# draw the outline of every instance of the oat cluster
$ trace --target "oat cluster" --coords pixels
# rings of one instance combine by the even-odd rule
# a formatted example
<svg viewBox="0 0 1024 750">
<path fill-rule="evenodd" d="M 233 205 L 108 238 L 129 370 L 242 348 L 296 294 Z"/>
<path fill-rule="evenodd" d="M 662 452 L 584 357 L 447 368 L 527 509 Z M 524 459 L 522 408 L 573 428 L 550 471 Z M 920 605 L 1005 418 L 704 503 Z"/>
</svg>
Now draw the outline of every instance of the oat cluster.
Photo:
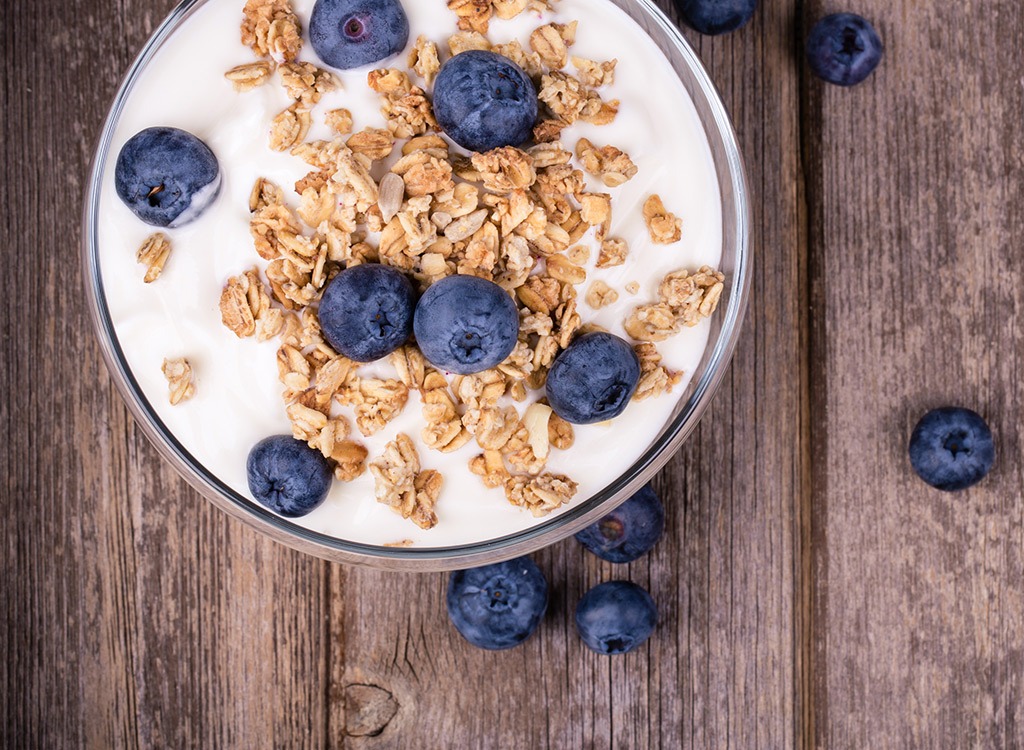
<svg viewBox="0 0 1024 750">
<path fill-rule="evenodd" d="M 578 24 L 544 24 L 531 33 L 528 51 L 517 42 L 493 45 L 487 37 L 490 19 L 549 9 L 548 0 L 447 0 L 460 29 L 447 40 L 448 54 L 484 48 L 509 57 L 535 79 L 542 107 L 534 145 L 463 156 L 438 135 L 428 92 L 443 60 L 436 43 L 420 36 L 407 61 L 407 67 L 371 71 L 366 83 L 379 97 L 382 122 L 355 129 L 351 113 L 340 108 L 323 114 L 335 137 L 327 141 L 306 140 L 317 103 L 339 83 L 330 73 L 296 60 L 302 37 L 287 0 L 248 0 L 241 35 L 261 59 L 229 70 L 225 77 L 242 93 L 277 78 L 294 103 L 272 120 L 269 146 L 305 160 L 310 171 L 289 190 L 260 178 L 253 187 L 249 204 L 254 250 L 267 263 L 264 283 L 255 267 L 227 280 L 219 303 L 224 325 L 240 338 L 279 339 L 278 364 L 284 403 L 295 435 L 335 463 L 337 480 L 349 481 L 366 471 L 368 455 L 341 410 L 348 409 L 361 436 L 377 434 L 407 407 L 412 392 L 417 392 L 424 425 L 418 437 L 423 448 L 449 453 L 473 442 L 479 450 L 468 467 L 488 487 L 503 489 L 509 502 L 541 516 L 572 500 L 578 488 L 574 480 L 545 470 L 552 451 L 571 449 L 575 432 L 542 400 L 522 408 L 544 384 L 553 359 L 579 334 L 594 329 L 583 324 L 578 305 L 581 292 L 593 309 L 615 303 L 619 293 L 603 281 L 593 281 L 583 293 L 590 250 L 582 240 L 591 229 L 599 247 L 597 268 L 623 265 L 630 251 L 624 239 L 610 236 L 613 212 L 612 193 L 588 190 L 585 172 L 611 191 L 633 178 L 639 171 L 627 152 L 581 138 L 572 149 L 562 145 L 562 131 L 579 120 L 599 126 L 614 121 L 620 102 L 603 98 L 598 90 L 613 82 L 617 61 L 595 61 L 572 55 Z M 406 271 L 422 290 L 450 274 L 469 274 L 492 280 L 510 293 L 520 306 L 520 340 L 508 360 L 490 371 L 449 379 L 428 364 L 413 343 L 390 355 L 394 378 L 363 378 L 359 365 L 334 352 L 323 339 L 315 312 L 324 288 L 341 269 L 368 262 L 384 263 Z M 693 276 L 670 275 L 662 285 L 662 302 L 637 308 L 626 323 L 643 365 L 638 400 L 669 391 L 683 376 L 665 369 L 653 342 L 713 311 L 722 287 L 722 275 L 703 268 Z M 375 480 L 377 500 L 426 529 L 438 523 L 435 508 L 443 480 L 438 472 L 422 469 L 414 439 L 401 433 L 368 466 Z M 654 241 L 665 244 L 680 240 L 681 224 L 653 195 L 643 211 Z"/>
</svg>

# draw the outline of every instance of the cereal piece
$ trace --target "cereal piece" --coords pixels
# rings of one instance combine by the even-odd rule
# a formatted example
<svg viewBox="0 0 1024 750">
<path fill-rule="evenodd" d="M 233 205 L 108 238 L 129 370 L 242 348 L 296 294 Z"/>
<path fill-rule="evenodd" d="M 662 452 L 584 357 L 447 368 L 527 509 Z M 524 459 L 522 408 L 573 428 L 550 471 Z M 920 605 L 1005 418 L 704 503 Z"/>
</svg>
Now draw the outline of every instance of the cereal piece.
<svg viewBox="0 0 1024 750">
<path fill-rule="evenodd" d="M 560 24 L 547 24 L 534 30 L 530 37 L 530 47 L 538 54 L 545 65 L 551 69 L 559 69 L 565 66 L 568 60 L 568 48 L 575 40 L 577 21 L 566 25 Z"/>
<path fill-rule="evenodd" d="M 270 299 L 259 277 L 257 269 L 253 268 L 241 275 L 229 279 L 221 295 L 220 308 L 223 324 L 240 338 L 252 336 L 256 331 L 256 322 L 270 310 Z"/>
<path fill-rule="evenodd" d="M 388 130 L 373 128 L 369 127 L 352 135 L 345 143 L 354 154 L 363 154 L 374 161 L 386 159 L 394 151 L 395 139 Z"/>
<path fill-rule="evenodd" d="M 474 153 L 471 159 L 472 165 L 480 174 L 480 180 L 486 189 L 499 193 L 507 193 L 517 189 L 525 189 L 531 187 L 537 179 L 537 174 L 531 157 L 525 152 L 515 147 L 508 146 L 499 148 L 483 153 Z"/>
<path fill-rule="evenodd" d="M 612 304 L 617 301 L 619 294 L 603 281 L 597 279 L 590 287 L 585 298 L 588 305 L 595 309 L 599 309 Z"/>
<path fill-rule="evenodd" d="M 681 327 L 681 323 L 671 306 L 664 303 L 657 303 L 639 306 L 632 312 L 625 322 L 624 326 L 627 333 L 637 341 L 648 342 L 663 341 L 679 331 Z"/>
<path fill-rule="evenodd" d="M 654 194 L 647 199 L 643 207 L 643 216 L 648 229 L 651 240 L 656 244 L 671 244 L 677 242 L 681 239 L 682 221 L 673 214 L 667 211 L 659 195 Z"/>
<path fill-rule="evenodd" d="M 557 255 L 553 255 L 547 258 L 547 273 L 553 278 L 566 283 L 576 285 L 583 283 L 586 279 L 586 271 L 581 267 L 572 263 L 565 256 Z"/>
<path fill-rule="evenodd" d="M 384 543 L 383 547 L 402 548 L 406 548 L 413 547 L 415 543 L 409 539 L 404 539 L 399 541 Z"/>
<path fill-rule="evenodd" d="M 252 90 L 263 85 L 269 81 L 275 69 L 275 63 L 265 60 L 256 62 L 239 65 L 231 69 L 225 73 L 225 78 L 230 81 L 237 92 L 244 92 Z"/>
<path fill-rule="evenodd" d="M 473 31 L 460 31 L 448 38 L 448 43 L 449 51 L 451 56 L 455 56 L 463 52 L 475 50 L 489 51 L 492 47 L 489 41 L 483 34 Z"/>
<path fill-rule="evenodd" d="M 394 441 L 388 443 L 382 455 L 370 463 L 370 470 L 375 479 L 375 494 L 378 502 L 389 506 L 405 518 L 411 519 L 422 528 L 428 529 L 437 524 L 437 518 L 433 511 L 443 479 L 437 471 L 420 471 L 419 457 L 413 443 L 407 435 L 399 433 Z"/>
<path fill-rule="evenodd" d="M 488 33 L 489 21 L 493 13 L 492 0 L 447 0 L 448 8 L 454 12 L 458 19 L 458 28 L 467 31 L 472 31 L 484 34 Z"/>
<path fill-rule="evenodd" d="M 597 239 L 603 240 L 610 228 L 612 216 L 611 198 L 609 194 L 603 193 L 582 193 L 579 197 L 581 206 L 580 214 L 583 221 L 592 226 L 598 226 Z"/>
<path fill-rule="evenodd" d="M 557 70 L 542 76 L 538 98 L 545 104 L 564 122 L 571 125 L 579 119 L 587 104 L 589 92 L 578 79 L 566 73 Z M 538 136 L 537 141 L 543 140 Z"/>
<path fill-rule="evenodd" d="M 302 104 L 297 102 L 280 113 L 272 120 L 270 134 L 269 145 L 272 150 L 279 151 L 287 151 L 305 138 L 311 125 L 311 119 L 310 112 Z"/>
<path fill-rule="evenodd" d="M 409 392 L 408 387 L 400 381 L 394 380 L 362 379 L 359 384 L 360 401 L 355 406 L 357 427 L 363 435 L 369 437 L 384 428 L 387 424 L 401 413 L 407 403 Z"/>
<path fill-rule="evenodd" d="M 529 433 L 529 445 L 534 455 L 542 461 L 547 459 L 550 451 L 550 422 L 553 412 L 550 406 L 537 402 L 528 407 L 523 417 L 523 423 Z"/>
<path fill-rule="evenodd" d="M 343 108 L 328 111 L 325 115 L 325 122 L 333 131 L 339 135 L 347 135 L 352 132 L 353 124 L 353 120 L 351 112 L 347 109 Z"/>
<path fill-rule="evenodd" d="M 504 459 L 500 451 L 484 451 L 484 453 L 471 460 L 469 466 L 471 472 L 481 477 L 486 487 L 495 488 L 503 486 L 512 478 L 505 466 Z"/>
<path fill-rule="evenodd" d="M 432 85 L 440 69 L 440 64 L 436 45 L 422 34 L 417 40 L 413 49 L 410 53 L 407 63 L 408 67 L 412 69 L 425 80 L 428 85 Z"/>
<path fill-rule="evenodd" d="M 255 182 L 250 195 L 249 208 L 251 213 L 255 213 L 261 209 L 271 205 L 279 205 L 284 203 L 284 195 L 282 189 L 274 183 L 264 178 L 260 177 Z"/>
<path fill-rule="evenodd" d="M 490 49 L 495 53 L 504 56 L 516 63 L 532 78 L 538 77 L 544 72 L 543 65 L 540 55 L 535 52 L 527 53 L 517 39 L 504 44 L 495 45 Z"/>
<path fill-rule="evenodd" d="M 187 359 L 182 358 L 170 359 L 165 358 L 162 365 L 162 371 L 168 382 L 169 390 L 169 400 L 172 405 L 176 405 L 191 398 L 195 392 L 195 387 L 193 381 L 193 370 Z"/>
<path fill-rule="evenodd" d="M 389 355 L 389 359 L 397 371 L 400 379 L 405 386 L 410 389 L 420 389 L 424 383 L 426 368 L 426 363 L 422 354 L 415 345 L 410 344 L 400 348 Z"/>
<path fill-rule="evenodd" d="M 576 493 L 578 485 L 566 476 L 556 474 L 546 473 L 536 477 L 511 477 L 505 484 L 506 498 L 515 506 L 527 508 L 535 516 L 543 516 L 564 504 L 570 502 Z"/>
<path fill-rule="evenodd" d="M 631 281 L 625 285 L 625 289 L 630 295 L 635 295 L 639 292 L 640 288 L 640 284 L 636 281 Z"/>
<path fill-rule="evenodd" d="M 583 84 L 594 88 L 614 83 L 614 71 L 617 64 L 617 59 L 601 63 L 574 55 L 571 59 L 573 65 L 579 72 L 578 77 Z"/>
<path fill-rule="evenodd" d="M 148 267 L 144 277 L 144 283 L 152 283 L 160 276 L 171 251 L 171 243 L 165 234 L 158 232 L 147 238 L 137 252 L 136 257 L 139 263 Z"/>
<path fill-rule="evenodd" d="M 690 274 L 684 270 L 672 272 L 666 276 L 659 288 L 659 294 L 664 302 L 673 307 L 684 326 L 693 327 L 702 319 L 711 316 L 715 311 L 724 288 L 724 275 L 704 265 L 694 274 Z"/>
<path fill-rule="evenodd" d="M 330 72 L 320 69 L 308 62 L 285 62 L 279 68 L 282 83 L 288 95 L 308 108 L 318 103 L 323 94 L 331 91 L 338 87 L 338 81 Z"/>
<path fill-rule="evenodd" d="M 509 20 L 517 16 L 524 11 L 525 11 L 528 5 L 528 0 L 492 0 L 495 15 L 502 20 Z"/>
<path fill-rule="evenodd" d="M 643 343 L 633 347 L 641 363 L 641 376 L 633 400 L 640 401 L 652 397 L 656 397 L 668 392 L 681 381 L 683 373 L 671 371 L 661 365 L 662 357 L 653 343 Z"/>
<path fill-rule="evenodd" d="M 368 456 L 368 451 L 363 445 L 352 440 L 343 440 L 336 443 L 329 457 L 336 462 L 335 473 L 336 480 L 348 482 L 352 481 L 363 474 L 366 469 L 365 461 Z"/>
<path fill-rule="evenodd" d="M 328 417 L 320 411 L 297 402 L 287 406 L 287 413 L 292 425 L 292 434 L 295 439 L 313 443 L 317 441 L 321 432 L 328 424 Z"/>
<path fill-rule="evenodd" d="M 423 90 L 410 84 L 407 74 L 396 69 L 372 70 L 368 75 L 368 86 L 381 95 L 381 112 L 387 123 L 388 128 L 396 138 L 409 138 L 437 128 L 430 103 Z"/>
<path fill-rule="evenodd" d="M 584 245 L 577 245 L 572 247 L 567 251 L 566 256 L 572 263 L 582 266 L 586 264 L 590 258 L 590 249 Z"/>
<path fill-rule="evenodd" d="M 243 10 L 243 20 L 241 26 L 241 42 L 252 48 L 259 57 L 271 57 L 279 63 L 295 60 L 302 46 L 301 28 L 288 0 L 247 0 Z"/>
<path fill-rule="evenodd" d="M 574 443 L 574 430 L 571 424 L 556 414 L 552 412 L 548 424 L 550 445 L 560 450 L 568 450 Z"/>
<path fill-rule="evenodd" d="M 598 268 L 606 268 L 618 266 L 624 264 L 628 253 L 628 246 L 624 239 L 618 238 L 607 238 L 602 241 L 601 249 L 596 264 Z"/>
<path fill-rule="evenodd" d="M 587 138 L 582 138 L 577 144 L 576 153 L 586 171 L 591 174 L 600 178 L 607 187 L 617 187 L 625 183 L 637 174 L 638 169 L 629 156 L 619 149 L 613 146 L 595 147 Z"/>
<path fill-rule="evenodd" d="M 545 119 L 538 123 L 533 130 L 534 140 L 540 144 L 555 142 L 561 137 L 562 130 L 569 126 L 569 123 L 561 119 Z"/>
</svg>

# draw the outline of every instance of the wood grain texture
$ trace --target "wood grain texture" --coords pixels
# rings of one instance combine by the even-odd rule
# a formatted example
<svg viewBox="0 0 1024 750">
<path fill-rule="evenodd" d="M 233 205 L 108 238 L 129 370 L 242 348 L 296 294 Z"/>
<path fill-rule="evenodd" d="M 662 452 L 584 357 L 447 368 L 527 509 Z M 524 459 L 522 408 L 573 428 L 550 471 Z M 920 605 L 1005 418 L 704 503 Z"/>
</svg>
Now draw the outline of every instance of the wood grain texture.
<svg viewBox="0 0 1024 750">
<path fill-rule="evenodd" d="M 802 572 L 803 534 L 808 499 L 805 228 L 800 161 L 799 73 L 795 58 L 798 0 L 767 3 L 748 28 L 728 38 L 704 39 L 690 34 L 736 121 L 755 196 L 756 251 L 753 307 L 728 381 L 698 431 L 657 482 L 669 506 L 668 536 L 652 556 L 621 569 L 601 563 L 569 540 L 536 556 L 554 588 L 549 614 L 538 636 L 514 651 L 494 655 L 469 648 L 449 627 L 443 608 L 444 576 L 387 574 L 326 564 L 280 548 L 217 512 L 166 467 L 131 420 L 104 372 L 79 292 L 78 215 L 87 161 L 120 72 L 173 4 L 168 0 L 77 0 L 65 5 L 12 0 L 2 25 L 4 76 L 0 245 L 5 260 L 0 420 L 8 437 L 1 447 L 3 576 L 0 586 L 0 747 L 156 747 L 777 748 L 801 746 L 804 734 Z M 617 576 L 648 586 L 662 610 L 658 634 L 645 647 L 621 659 L 600 659 L 580 646 L 571 613 L 586 588 Z"/>
<path fill-rule="evenodd" d="M 995 748 L 1024 746 L 1024 724 L 1021 720 L 1024 614 L 1021 436 L 1022 295 L 1024 276 L 1020 243 L 1022 220 L 1022 86 L 1016 61 L 1024 36 L 1024 16 L 1017 2 L 896 4 L 866 0 L 856 8 L 877 24 L 887 49 L 883 64 L 868 83 L 846 91 L 806 81 L 807 170 L 814 290 L 812 358 L 814 474 L 814 661 L 815 742 L 817 747 Z M 996 434 L 998 456 L 994 473 L 975 489 L 954 495 L 931 490 L 914 476 L 907 459 L 906 444 L 915 423 L 928 409 L 949 404 L 969 406 L 987 416 Z M 841 8 L 835 3 L 810 2 L 806 21 Z"/>
</svg>

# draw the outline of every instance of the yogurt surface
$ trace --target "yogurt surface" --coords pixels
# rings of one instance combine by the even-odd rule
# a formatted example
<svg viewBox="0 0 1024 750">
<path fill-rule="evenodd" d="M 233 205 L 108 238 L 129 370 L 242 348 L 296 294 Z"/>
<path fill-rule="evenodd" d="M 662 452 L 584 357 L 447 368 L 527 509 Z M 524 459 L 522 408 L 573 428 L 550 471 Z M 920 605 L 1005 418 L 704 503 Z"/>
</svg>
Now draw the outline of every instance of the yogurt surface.
<svg viewBox="0 0 1024 750">
<path fill-rule="evenodd" d="M 193 457 L 226 484 L 247 498 L 246 458 L 251 447 L 266 435 L 291 433 L 277 373 L 277 342 L 238 338 L 222 324 L 218 301 L 227 278 L 268 263 L 256 255 L 249 230 L 249 194 L 256 179 L 262 176 L 282 186 L 292 209 L 299 201 L 290 187 L 310 170 L 302 159 L 267 147 L 271 119 L 292 103 L 276 80 L 247 93 L 236 93 L 223 73 L 255 58 L 238 37 L 244 0 L 210 0 L 181 25 L 140 75 L 120 115 L 105 168 L 98 217 L 100 271 L 108 310 L 130 370 L 161 421 Z M 692 101 L 663 54 L 634 21 L 607 0 L 558 0 L 549 14 L 525 13 L 510 21 L 492 19 L 488 39 L 496 44 L 518 39 L 527 50 L 530 32 L 545 22 L 580 22 L 570 54 L 599 61 L 618 58 L 614 84 L 599 89 L 602 99 L 622 102 L 615 122 L 600 127 L 580 122 L 562 131 L 562 144 L 572 152 L 580 138 L 623 149 L 639 167 L 636 177 L 610 190 L 596 177 L 586 174 L 587 190 L 612 194 L 613 220 L 610 236 L 626 239 L 631 250 L 624 266 L 596 269 L 599 246 L 591 230 L 580 243 L 592 249 L 585 282 L 578 287 L 580 317 L 629 340 L 622 323 L 637 305 L 656 301 L 658 284 L 669 271 L 719 265 L 722 244 L 720 192 L 709 147 Z M 294 523 L 349 541 L 380 545 L 407 541 L 417 547 L 444 547 L 474 543 L 518 532 L 545 521 L 509 504 L 502 489 L 488 489 L 467 467 L 480 450 L 475 441 L 448 455 L 426 448 L 417 439 L 424 424 L 418 392 L 411 392 L 404 412 L 371 438 L 352 432 L 375 459 L 400 431 L 417 442 L 422 469 L 437 469 L 444 477 L 435 527 L 425 531 L 376 501 L 370 471 L 349 483 L 335 482 L 324 505 Z M 223 182 L 219 198 L 195 223 L 165 231 L 174 248 L 158 281 L 146 285 L 134 253 L 154 229 L 138 220 L 114 193 L 114 163 L 121 146 L 139 130 L 158 125 L 186 129 L 208 143 L 220 162 Z M 630 404 L 622 415 L 608 423 L 575 427 L 575 445 L 567 451 L 552 450 L 546 470 L 566 475 L 580 484 L 575 498 L 552 515 L 583 503 L 625 471 L 659 434 L 703 355 L 711 324 L 705 320 L 656 345 L 666 367 L 686 374 L 672 393 Z M 352 112 L 355 132 L 367 127 L 385 127 L 378 95 L 366 86 L 366 69 L 334 73 L 342 85 L 324 96 L 313 112 L 314 124 L 306 140 L 332 139 L 322 114 L 342 106 Z M 437 44 L 444 60 L 457 21 L 443 0 L 404 0 L 411 27 L 410 48 L 421 34 Z M 642 215 L 643 201 L 655 192 L 683 222 L 682 241 L 666 246 L 651 243 Z M 195 371 L 196 396 L 171 407 L 161 366 L 164 358 L 186 357 Z M 584 300 L 586 290 L 600 279 L 620 294 L 616 303 L 594 311 Z M 315 0 L 293 0 L 294 10 L 306 28 Z M 365 375 L 396 376 L 384 360 L 363 368 Z M 408 51 L 370 67 L 406 68 Z M 300 59 L 324 68 L 306 39 Z M 625 289 L 632 281 L 640 286 L 635 295 Z M 543 396 L 543 391 L 530 391 L 530 401 Z"/>
</svg>

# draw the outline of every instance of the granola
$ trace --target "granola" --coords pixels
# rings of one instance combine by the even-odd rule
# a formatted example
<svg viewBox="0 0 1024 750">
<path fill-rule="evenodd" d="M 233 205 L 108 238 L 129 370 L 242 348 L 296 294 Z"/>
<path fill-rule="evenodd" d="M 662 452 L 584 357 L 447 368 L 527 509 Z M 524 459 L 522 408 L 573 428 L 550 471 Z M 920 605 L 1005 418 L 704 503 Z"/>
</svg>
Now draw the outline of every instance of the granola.
<svg viewBox="0 0 1024 750">
<path fill-rule="evenodd" d="M 659 195 L 654 195 L 649 197 L 643 205 L 643 216 L 648 229 L 651 240 L 656 244 L 671 244 L 677 242 L 681 239 L 682 221 L 666 209 Z"/>
<path fill-rule="evenodd" d="M 195 386 L 193 380 L 193 370 L 187 359 L 181 358 L 163 360 L 162 371 L 168 382 L 169 390 L 169 400 L 172 405 L 176 405 L 191 398 L 195 392 Z"/>
<path fill-rule="evenodd" d="M 288 0 L 247 0 L 243 10 L 243 20 L 241 26 L 241 42 L 252 48 L 259 57 L 271 57 L 279 63 L 295 60 L 302 46 L 301 28 Z"/>
<path fill-rule="evenodd" d="M 158 279 L 171 252 L 171 243 L 166 235 L 158 232 L 147 238 L 137 252 L 137 261 L 147 267 L 143 283 L 151 283 Z"/>
<path fill-rule="evenodd" d="M 376 497 L 379 502 L 392 508 L 404 518 L 410 519 L 423 529 L 430 529 L 438 522 L 434 510 L 443 480 L 439 473 L 431 470 L 421 472 L 418 454 L 412 440 L 405 434 L 399 433 L 394 441 L 388 443 L 383 454 L 370 463 L 370 470 L 375 479 Z"/>
</svg>

